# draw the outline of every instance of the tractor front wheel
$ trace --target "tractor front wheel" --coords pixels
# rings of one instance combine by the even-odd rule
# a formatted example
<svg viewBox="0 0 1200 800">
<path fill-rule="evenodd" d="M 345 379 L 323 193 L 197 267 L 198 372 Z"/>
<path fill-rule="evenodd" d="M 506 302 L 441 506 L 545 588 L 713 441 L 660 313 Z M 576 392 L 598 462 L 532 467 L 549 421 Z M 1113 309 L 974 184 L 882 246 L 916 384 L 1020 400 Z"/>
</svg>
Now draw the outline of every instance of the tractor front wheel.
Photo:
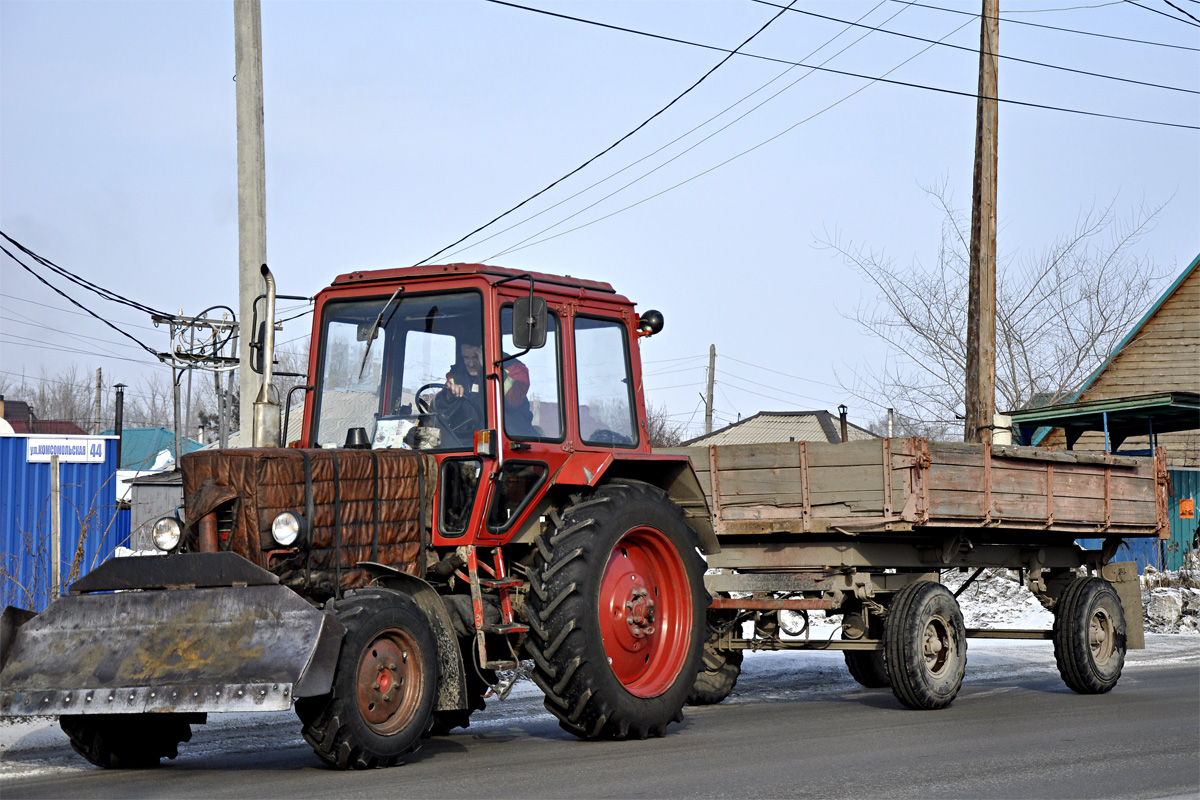
<svg viewBox="0 0 1200 800">
<path fill-rule="evenodd" d="M 92 764 L 106 769 L 140 769 L 158 766 L 162 758 L 174 759 L 178 756 L 178 744 L 191 740 L 191 722 L 204 723 L 206 714 L 158 713 L 106 715 L 67 715 L 60 717 L 60 727 L 68 737 L 73 749 Z"/>
<path fill-rule="evenodd" d="M 337 617 L 346 629 L 329 694 L 297 700 L 296 711 L 303 724 L 302 734 L 319 758 L 340 769 L 359 769 L 391 766 L 420 747 L 423 734 L 430 728 L 438 680 L 438 658 L 434 635 L 427 617 L 410 597 L 390 590 L 372 589 L 349 594 L 337 607 Z"/>
<path fill-rule="evenodd" d="M 525 645 L 535 662 L 533 678 L 546 695 L 545 705 L 564 729 L 584 739 L 621 739 L 663 735 L 669 722 L 682 720 L 682 710 L 700 669 L 709 596 L 703 585 L 703 563 L 696 550 L 695 536 L 684 520 L 683 513 L 661 490 L 641 482 L 613 482 L 576 497 L 556 522 L 556 530 L 539 538 L 530 581 L 532 590 L 525 605 L 533 634 Z"/>
</svg>

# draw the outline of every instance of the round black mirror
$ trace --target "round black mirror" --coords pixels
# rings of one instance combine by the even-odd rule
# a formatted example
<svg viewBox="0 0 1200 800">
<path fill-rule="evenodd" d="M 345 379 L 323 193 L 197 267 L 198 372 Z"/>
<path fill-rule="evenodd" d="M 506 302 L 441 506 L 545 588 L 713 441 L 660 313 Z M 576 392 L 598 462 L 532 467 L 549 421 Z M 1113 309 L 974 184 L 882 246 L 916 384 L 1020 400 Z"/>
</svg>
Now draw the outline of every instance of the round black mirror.
<svg viewBox="0 0 1200 800">
<path fill-rule="evenodd" d="M 649 310 L 641 315 L 639 322 L 639 330 L 643 335 L 650 336 L 658 333 L 664 328 L 664 318 L 661 312 L 654 310 Z"/>
</svg>

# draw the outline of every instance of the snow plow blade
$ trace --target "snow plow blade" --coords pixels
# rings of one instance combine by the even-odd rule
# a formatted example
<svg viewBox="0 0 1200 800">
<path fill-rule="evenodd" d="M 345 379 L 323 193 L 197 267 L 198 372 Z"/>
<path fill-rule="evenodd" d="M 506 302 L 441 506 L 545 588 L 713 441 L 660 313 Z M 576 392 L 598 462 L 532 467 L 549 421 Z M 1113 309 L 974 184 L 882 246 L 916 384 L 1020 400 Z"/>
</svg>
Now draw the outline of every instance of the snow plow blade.
<svg viewBox="0 0 1200 800">
<path fill-rule="evenodd" d="M 72 585 L 71 592 L 37 615 L 15 607 L 6 608 L 0 621 L 0 717 L 39 715 L 288 710 L 294 698 L 328 692 L 344 628 L 334 617 L 313 607 L 269 573 L 231 552 L 155 558 L 114 558 Z"/>
</svg>

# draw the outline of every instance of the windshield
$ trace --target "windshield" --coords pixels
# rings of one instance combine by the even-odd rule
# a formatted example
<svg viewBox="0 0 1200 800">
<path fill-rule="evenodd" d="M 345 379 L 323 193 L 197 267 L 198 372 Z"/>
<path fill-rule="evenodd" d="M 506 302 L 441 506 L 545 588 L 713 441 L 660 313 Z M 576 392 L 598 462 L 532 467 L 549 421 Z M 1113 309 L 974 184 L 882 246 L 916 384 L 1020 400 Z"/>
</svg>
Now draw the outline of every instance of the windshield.
<svg viewBox="0 0 1200 800">
<path fill-rule="evenodd" d="M 367 339 L 390 293 L 376 298 L 329 303 L 325 306 L 315 399 L 314 446 L 333 447 L 344 445 L 349 428 L 363 427 L 375 448 L 458 449 L 471 447 L 474 430 L 486 427 L 482 347 L 482 300 L 478 292 L 466 291 L 451 294 L 398 296 L 386 310 L 372 343 Z"/>
</svg>

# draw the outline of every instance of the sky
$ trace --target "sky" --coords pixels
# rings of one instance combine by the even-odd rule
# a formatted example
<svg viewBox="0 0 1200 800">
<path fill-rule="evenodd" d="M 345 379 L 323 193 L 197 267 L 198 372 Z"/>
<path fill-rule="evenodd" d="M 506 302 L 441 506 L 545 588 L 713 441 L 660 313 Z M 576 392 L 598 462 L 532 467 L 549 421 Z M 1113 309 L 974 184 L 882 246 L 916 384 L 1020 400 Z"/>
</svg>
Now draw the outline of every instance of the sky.
<svg viewBox="0 0 1200 800">
<path fill-rule="evenodd" d="M 848 316 L 877 297 L 873 286 L 819 243 L 835 235 L 912 264 L 935 261 L 943 220 L 924 188 L 943 183 L 956 205 L 969 209 L 974 142 L 980 2 L 929 0 L 926 7 L 890 0 L 796 1 L 790 11 L 748 0 L 558 2 L 530 0 L 526 6 L 615 26 L 604 27 L 489 2 L 264 2 L 262 8 L 268 261 L 284 294 L 311 296 L 346 271 L 417 264 L 603 151 L 669 103 L 771 20 L 739 54 L 617 147 L 509 217 L 437 258 L 439 262 L 476 262 L 608 281 L 643 310 L 656 307 L 667 319 L 663 333 L 642 342 L 647 401 L 700 434 L 709 345 L 717 348 L 715 427 L 767 410 L 850 408 L 850 421 L 866 425 L 884 414 L 852 396 L 846 385 L 855 373 L 890 356 Z M 233 2 L 0 2 L 0 230 L 41 255 L 104 288 L 148 307 L 193 316 L 213 305 L 238 306 Z M 1001 61 L 999 118 L 998 243 L 1001 265 L 1043 250 L 1097 205 L 1127 216 L 1141 206 L 1167 204 L 1135 252 L 1159 265 L 1165 285 L 1200 252 L 1200 30 L 1197 0 L 1118 2 L 1001 0 L 1000 53 L 1040 64 Z M 0 253 L 0 379 L 50 379 L 70 365 L 131 385 L 165 371 L 139 345 L 93 320 Z M 167 349 L 167 334 L 146 313 L 102 299 L 37 269 L 40 275 L 154 350 Z M 278 341 L 306 336 L 310 316 L 288 322 Z M 847 25 L 852 22 L 967 48 L 959 49 Z M 1021 103 L 1173 124 L 1177 127 L 1040 108 Z"/>
</svg>

